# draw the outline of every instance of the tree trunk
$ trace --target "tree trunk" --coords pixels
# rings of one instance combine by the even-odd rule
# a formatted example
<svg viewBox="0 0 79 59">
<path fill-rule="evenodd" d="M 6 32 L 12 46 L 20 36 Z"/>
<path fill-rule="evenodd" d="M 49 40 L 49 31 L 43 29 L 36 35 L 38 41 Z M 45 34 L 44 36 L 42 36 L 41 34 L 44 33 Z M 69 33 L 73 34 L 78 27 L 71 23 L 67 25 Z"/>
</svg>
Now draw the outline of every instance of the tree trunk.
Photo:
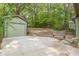
<svg viewBox="0 0 79 59">
<path fill-rule="evenodd" d="M 67 32 L 68 28 L 68 23 L 67 23 L 69 15 L 68 17 L 68 10 L 69 4 L 64 4 L 64 9 L 65 15 L 64 24 L 64 28 Z"/>
<path fill-rule="evenodd" d="M 16 15 L 20 15 L 20 3 L 17 3 L 16 6 Z"/>
<path fill-rule="evenodd" d="M 48 28 L 51 28 L 51 24 L 50 15 L 51 9 L 50 11 L 51 7 L 51 3 L 47 3 L 47 13 L 46 13 L 49 21 L 48 22 Z"/>
<path fill-rule="evenodd" d="M 79 17 L 79 3 L 75 3 L 73 4 L 76 14 L 76 16 Z"/>
<path fill-rule="evenodd" d="M 36 3 L 34 4 L 33 5 L 33 21 L 34 27 L 38 26 L 36 24 L 37 20 L 37 16 L 38 10 L 37 12 L 38 7 L 37 9 L 38 4 Z"/>
<path fill-rule="evenodd" d="M 0 49 L 2 48 L 1 44 L 2 46 L 2 41 L 3 39 L 1 35 L 0 36 Z"/>
</svg>

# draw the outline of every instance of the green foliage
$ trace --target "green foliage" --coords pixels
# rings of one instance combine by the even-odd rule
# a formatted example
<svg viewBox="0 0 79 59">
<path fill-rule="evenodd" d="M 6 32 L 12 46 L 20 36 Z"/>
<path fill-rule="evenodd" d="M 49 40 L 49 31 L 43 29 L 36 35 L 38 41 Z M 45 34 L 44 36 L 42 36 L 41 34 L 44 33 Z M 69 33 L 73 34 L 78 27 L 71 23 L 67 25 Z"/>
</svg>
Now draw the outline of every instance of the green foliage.
<svg viewBox="0 0 79 59">
<path fill-rule="evenodd" d="M 0 4 L 0 38 L 3 37 L 4 31 L 4 21 L 10 18 L 9 15 L 9 11 L 6 7 L 6 4 Z"/>
<path fill-rule="evenodd" d="M 63 29 L 64 26 L 65 28 L 64 23 L 65 19 L 67 22 L 66 22 L 68 26 L 68 22 L 70 18 L 69 19 L 70 15 L 74 15 L 73 12 L 72 8 L 69 8 L 65 10 L 64 5 L 65 4 L 57 4 L 49 3 L 41 4 L 43 3 L 38 4 L 34 3 L 36 4 L 32 3 L 30 4 L 28 3 L 26 4 L 20 4 L 20 7 L 19 12 L 20 10 L 20 15 L 25 15 L 23 16 L 29 17 L 27 19 L 29 23 L 29 25 L 28 23 L 29 27 L 38 27 L 43 28 L 41 27 L 46 28 L 47 27 L 59 30 Z M 2 24 L 3 21 L 5 21 L 5 16 L 9 16 L 16 15 L 16 4 L 12 3 L 13 4 L 0 4 L 0 24 Z M 2 25 L 0 25 L 1 28 Z M 2 32 L 1 30 L 0 32 Z"/>
<path fill-rule="evenodd" d="M 29 12 L 27 13 L 28 16 L 28 13 L 31 13 L 29 14 L 29 18 L 28 19 L 29 19 L 29 23 L 31 24 L 29 26 L 31 26 L 31 27 L 47 27 L 50 26 L 51 28 L 57 28 L 58 29 L 62 28 L 62 24 L 64 19 L 64 8 L 63 8 L 63 4 L 60 5 L 60 4 L 37 4 L 37 8 L 35 4 L 30 5 L 30 7 L 28 8 L 29 9 Z M 30 7 L 32 7 L 31 9 Z M 36 11 L 37 9 L 38 11 Z M 37 12 L 35 13 L 35 12 Z M 29 8 L 30 8 L 30 9 Z M 36 19 L 35 19 L 36 18 Z"/>
</svg>

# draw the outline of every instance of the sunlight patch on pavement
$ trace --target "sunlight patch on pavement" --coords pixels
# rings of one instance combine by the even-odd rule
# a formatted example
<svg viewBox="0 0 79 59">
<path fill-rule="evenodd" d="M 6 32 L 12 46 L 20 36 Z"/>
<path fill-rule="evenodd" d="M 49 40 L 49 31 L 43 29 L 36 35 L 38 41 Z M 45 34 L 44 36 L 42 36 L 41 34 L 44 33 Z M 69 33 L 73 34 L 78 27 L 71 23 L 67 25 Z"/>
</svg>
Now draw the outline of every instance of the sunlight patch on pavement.
<svg viewBox="0 0 79 59">
<path fill-rule="evenodd" d="M 61 53 L 55 48 L 49 47 L 48 46 L 48 50 L 45 52 L 50 55 L 50 54 L 53 55 L 51 53 L 53 52 L 58 55 L 59 54 Z"/>
<path fill-rule="evenodd" d="M 12 48 L 10 47 L 17 48 L 21 46 L 17 43 L 20 43 L 16 40 L 15 40 L 11 42 L 4 47 L 8 48 Z"/>
<path fill-rule="evenodd" d="M 29 40 L 35 41 L 39 41 L 39 38 L 30 38 Z"/>
</svg>

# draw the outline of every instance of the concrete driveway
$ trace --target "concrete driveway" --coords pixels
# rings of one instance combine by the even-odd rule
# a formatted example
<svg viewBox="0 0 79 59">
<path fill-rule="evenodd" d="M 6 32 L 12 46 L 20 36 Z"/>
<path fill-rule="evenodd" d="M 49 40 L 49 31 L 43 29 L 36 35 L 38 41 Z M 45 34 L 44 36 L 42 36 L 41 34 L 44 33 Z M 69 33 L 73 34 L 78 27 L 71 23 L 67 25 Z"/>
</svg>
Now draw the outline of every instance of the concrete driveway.
<svg viewBox="0 0 79 59">
<path fill-rule="evenodd" d="M 4 38 L 3 41 L 2 47 L 3 46 L 2 50 L 0 50 L 0 55 L 3 56 L 74 56 L 72 55 L 76 56 L 79 55 L 79 49 L 75 48 L 74 48 L 71 46 L 64 44 L 63 41 L 60 41 L 54 38 L 46 37 L 31 36 L 23 36 L 22 37 L 18 37 Z"/>
</svg>

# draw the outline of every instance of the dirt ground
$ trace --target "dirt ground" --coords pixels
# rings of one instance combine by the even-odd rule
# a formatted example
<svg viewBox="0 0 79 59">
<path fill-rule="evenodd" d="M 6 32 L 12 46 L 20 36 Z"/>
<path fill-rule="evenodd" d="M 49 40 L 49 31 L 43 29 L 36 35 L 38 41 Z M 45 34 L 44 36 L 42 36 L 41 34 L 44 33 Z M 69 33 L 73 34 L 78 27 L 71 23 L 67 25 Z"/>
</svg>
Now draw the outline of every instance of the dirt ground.
<svg viewBox="0 0 79 59">
<path fill-rule="evenodd" d="M 47 37 L 51 37 L 59 39 L 64 39 L 64 37 L 65 35 L 65 39 L 70 39 L 74 37 L 75 36 L 70 33 L 66 33 L 65 31 L 56 31 L 52 29 L 44 28 L 29 28 L 29 34 L 30 36 L 34 36 Z"/>
</svg>

